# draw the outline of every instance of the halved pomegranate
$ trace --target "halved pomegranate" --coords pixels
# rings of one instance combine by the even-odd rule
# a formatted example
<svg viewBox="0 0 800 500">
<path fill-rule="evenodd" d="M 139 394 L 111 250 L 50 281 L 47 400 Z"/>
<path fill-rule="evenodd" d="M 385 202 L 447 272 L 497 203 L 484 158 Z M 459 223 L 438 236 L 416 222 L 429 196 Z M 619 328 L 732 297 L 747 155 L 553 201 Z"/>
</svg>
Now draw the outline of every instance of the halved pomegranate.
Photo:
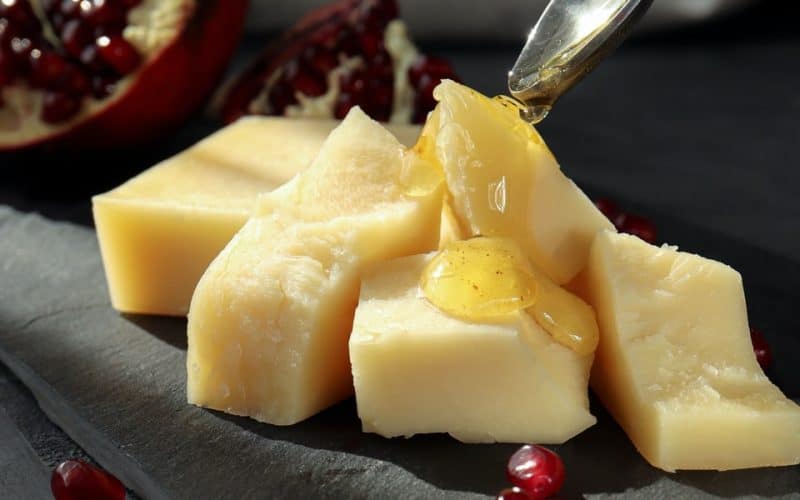
<svg viewBox="0 0 800 500">
<path fill-rule="evenodd" d="M 341 0 L 309 13 L 268 47 L 256 61 L 223 91 L 221 113 L 225 122 L 230 122 L 246 114 L 279 115 L 342 119 L 352 107 L 357 105 L 374 118 L 381 121 L 422 123 L 435 103 L 431 92 L 442 78 L 458 79 L 446 60 L 420 54 L 409 38 L 404 23 L 398 19 L 398 8 L 395 0 Z"/>
<path fill-rule="evenodd" d="M 0 150 L 20 149 L 45 144 L 77 148 L 103 149 L 121 145 L 128 145 L 155 138 L 180 124 L 201 104 L 213 88 L 237 44 L 245 16 L 248 0 L 0 0 Z"/>
</svg>

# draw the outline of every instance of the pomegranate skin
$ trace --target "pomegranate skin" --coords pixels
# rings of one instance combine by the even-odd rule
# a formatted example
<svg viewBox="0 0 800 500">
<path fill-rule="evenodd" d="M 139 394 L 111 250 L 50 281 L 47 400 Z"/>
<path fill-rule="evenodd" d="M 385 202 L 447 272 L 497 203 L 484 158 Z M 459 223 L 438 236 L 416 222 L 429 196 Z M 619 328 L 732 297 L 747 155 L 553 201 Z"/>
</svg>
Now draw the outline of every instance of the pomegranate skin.
<svg viewBox="0 0 800 500">
<path fill-rule="evenodd" d="M 154 141 L 170 133 L 182 124 L 205 102 L 220 79 L 240 39 L 249 3 L 249 0 L 197 0 L 196 5 L 179 34 L 143 65 L 132 83 L 123 93 L 111 97 L 106 106 L 82 118 L 71 127 L 58 130 L 49 135 L 38 136 L 27 142 L 0 145 L 0 152 L 28 149 L 86 150 L 106 150 Z"/>
</svg>

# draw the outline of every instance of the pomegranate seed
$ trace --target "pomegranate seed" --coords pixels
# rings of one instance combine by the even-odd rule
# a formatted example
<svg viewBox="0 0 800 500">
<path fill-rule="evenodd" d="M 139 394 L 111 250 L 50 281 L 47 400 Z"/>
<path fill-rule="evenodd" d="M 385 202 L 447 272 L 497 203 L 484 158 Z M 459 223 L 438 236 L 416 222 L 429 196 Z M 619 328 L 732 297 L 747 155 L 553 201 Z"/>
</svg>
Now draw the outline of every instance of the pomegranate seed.
<svg viewBox="0 0 800 500">
<path fill-rule="evenodd" d="M 0 49 L 10 48 L 11 39 L 16 35 L 8 20 L 4 18 L 0 18 Z"/>
<path fill-rule="evenodd" d="M 328 50 L 332 50 L 336 49 L 340 38 L 341 26 L 336 23 L 332 22 L 323 25 L 313 34 L 309 44 L 312 46 L 318 46 Z"/>
<path fill-rule="evenodd" d="M 99 75 L 92 78 L 91 88 L 92 86 L 92 95 L 96 99 L 104 99 L 114 93 L 118 80 L 115 77 Z"/>
<path fill-rule="evenodd" d="M 81 102 L 79 97 L 73 96 L 63 92 L 49 91 L 44 93 L 42 112 L 41 116 L 43 121 L 53 124 L 65 122 L 77 114 L 80 109 Z"/>
<path fill-rule="evenodd" d="M 770 347 L 761 331 L 753 328 L 750 328 L 751 340 L 757 361 L 762 368 L 766 370 L 772 363 L 772 353 Z"/>
<path fill-rule="evenodd" d="M 79 460 L 68 460 L 58 465 L 54 470 L 51 477 L 51 490 L 56 500 L 80 500 L 84 499 L 103 500 L 125 500 L 125 488 L 119 480 L 105 471 Z"/>
<path fill-rule="evenodd" d="M 87 26 L 77 19 L 73 19 L 65 23 L 64 27 L 61 31 L 61 37 L 64 47 L 68 54 L 76 58 L 80 57 L 81 53 L 85 47 L 93 42 L 91 31 Z"/>
<path fill-rule="evenodd" d="M 511 456 L 507 468 L 507 476 L 511 483 L 528 493 L 532 500 L 543 499 L 555 495 L 561 488 L 565 479 L 565 472 L 563 463 L 557 454 L 546 448 L 534 445 L 524 445 Z"/>
<path fill-rule="evenodd" d="M 75 96 L 84 96 L 89 94 L 91 90 L 91 83 L 88 77 L 75 66 L 70 66 L 65 73 L 61 88 L 68 93 Z"/>
<path fill-rule="evenodd" d="M 419 56 L 409 68 L 408 73 L 409 80 L 414 87 L 418 89 L 422 86 L 422 77 L 426 75 L 434 79 L 440 79 L 445 78 L 456 79 L 455 73 L 451 66 L 445 59 L 433 56 Z"/>
<path fill-rule="evenodd" d="M 121 3 L 115 3 L 109 0 L 82 0 L 80 3 L 80 16 L 90 24 L 95 27 L 113 24 L 124 24 L 126 20 L 126 12 Z"/>
<path fill-rule="evenodd" d="M 381 31 L 373 31 L 362 26 L 358 26 L 356 31 L 361 51 L 367 58 L 373 58 L 379 51 L 384 50 L 384 46 L 383 39 L 381 35 Z"/>
<path fill-rule="evenodd" d="M 599 198 L 594 201 L 595 206 L 611 221 L 613 222 L 621 212 L 617 204 L 617 203 L 607 198 Z"/>
<path fill-rule="evenodd" d="M 621 213 L 614 222 L 619 231 L 634 235 L 649 243 L 654 244 L 657 239 L 657 232 L 654 224 L 645 218 L 631 214 Z"/>
<path fill-rule="evenodd" d="M 428 113 L 437 105 L 433 93 L 434 89 L 441 81 L 437 78 L 431 77 L 425 73 L 420 80 L 418 88 L 414 98 L 413 122 L 418 123 L 424 123 Z"/>
<path fill-rule="evenodd" d="M 337 49 L 349 56 L 357 55 L 360 53 L 361 49 L 358 37 L 352 30 L 345 28 L 340 31 L 335 44 Z"/>
<path fill-rule="evenodd" d="M 124 76 L 130 74 L 138 67 L 142 60 L 135 48 L 126 40 L 120 36 L 106 37 L 108 36 L 102 36 L 96 40 L 97 49 L 101 58 L 119 74 Z"/>
<path fill-rule="evenodd" d="M 302 57 L 305 64 L 315 72 L 321 75 L 326 75 L 331 71 L 336 68 L 339 64 L 338 58 L 334 52 L 325 49 L 311 46 L 306 49 L 305 50 Z"/>
<path fill-rule="evenodd" d="M 2 0 L 0 3 L 0 17 L 6 18 L 9 22 L 22 32 L 36 31 L 40 30 L 41 25 L 27 0 Z"/>
<path fill-rule="evenodd" d="M 337 119 L 344 119 L 352 107 L 357 106 L 357 98 L 351 94 L 342 92 L 337 98 L 334 108 L 334 117 Z"/>
<path fill-rule="evenodd" d="M 60 0 L 42 0 L 42 7 L 45 12 L 49 14 L 56 12 L 59 8 L 60 4 Z"/>
<path fill-rule="evenodd" d="M 0 50 L 0 87 L 10 84 L 14 80 L 16 72 L 16 62 L 4 51 Z"/>
<path fill-rule="evenodd" d="M 294 91 L 310 97 L 316 97 L 325 93 L 327 89 L 327 85 L 324 76 L 317 74 L 300 64 L 298 60 L 292 60 L 286 65 L 282 76 L 283 80 L 288 87 Z"/>
<path fill-rule="evenodd" d="M 296 104 L 297 101 L 293 90 L 282 82 L 281 82 L 273 86 L 269 93 L 269 100 L 271 111 L 275 114 L 283 114 L 285 110 L 289 105 Z"/>
<path fill-rule="evenodd" d="M 122 0 L 122 2 L 123 6 L 127 9 L 131 9 L 137 6 L 141 3 L 142 0 Z"/>
<path fill-rule="evenodd" d="M 381 50 L 371 58 L 368 68 L 370 78 L 383 81 L 392 85 L 394 82 L 394 70 L 391 57 L 386 50 Z"/>
<path fill-rule="evenodd" d="M 67 19 L 71 19 L 76 18 L 80 15 L 81 7 L 81 0 L 62 0 L 60 7 L 60 11 L 63 16 Z"/>
<path fill-rule="evenodd" d="M 96 44 L 92 44 L 86 46 L 82 51 L 79 58 L 80 62 L 92 73 L 101 73 L 107 70 L 106 66 L 100 56 Z"/>
<path fill-rule="evenodd" d="M 383 122 L 388 122 L 390 118 L 393 104 L 394 90 L 392 86 L 383 85 L 376 81 L 372 81 L 368 93 L 368 100 L 365 104 L 365 112 L 374 119 Z"/>
<path fill-rule="evenodd" d="M 503 490 L 497 495 L 496 500 L 531 500 L 531 496 L 523 490 L 517 487 L 511 487 Z"/>
<path fill-rule="evenodd" d="M 48 51 L 42 51 L 38 49 L 33 49 L 30 54 L 31 73 L 30 77 L 32 85 L 42 87 L 53 88 L 63 77 L 67 67 L 66 61 L 59 55 L 54 52 Z"/>
<path fill-rule="evenodd" d="M 366 73 L 362 70 L 355 70 L 344 74 L 340 78 L 340 89 L 342 93 L 355 94 L 357 95 L 362 93 L 366 88 Z"/>
</svg>

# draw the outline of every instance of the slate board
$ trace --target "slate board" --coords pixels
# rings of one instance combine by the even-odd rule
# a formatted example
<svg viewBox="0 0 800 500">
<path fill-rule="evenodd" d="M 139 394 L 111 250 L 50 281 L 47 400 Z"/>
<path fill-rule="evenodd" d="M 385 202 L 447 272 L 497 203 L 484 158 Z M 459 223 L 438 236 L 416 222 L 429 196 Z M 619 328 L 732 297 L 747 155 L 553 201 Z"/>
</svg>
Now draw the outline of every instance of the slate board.
<svg viewBox="0 0 800 500">
<path fill-rule="evenodd" d="M 353 401 L 345 402 L 297 426 L 277 427 L 190 406 L 185 403 L 185 320 L 118 314 L 110 308 L 94 231 L 0 208 L 0 359 L 31 389 L 44 411 L 93 457 L 144 498 L 208 499 L 231 498 L 480 498 L 504 487 L 504 464 L 516 445 L 465 445 L 442 435 L 390 440 L 361 433 Z M 706 498 L 760 495 L 800 499 L 800 467 L 724 472 L 663 473 L 645 464 L 601 406 L 592 402 L 599 424 L 557 449 L 567 464 L 569 477 L 562 498 Z M 800 264 L 665 218 L 655 218 L 666 240 L 687 242 L 686 248 L 730 262 L 744 274 L 752 321 L 766 331 L 777 355 L 771 376 L 791 398 L 800 396 L 800 339 L 794 333 L 800 331 L 800 320 L 793 309 L 800 298 Z"/>
</svg>

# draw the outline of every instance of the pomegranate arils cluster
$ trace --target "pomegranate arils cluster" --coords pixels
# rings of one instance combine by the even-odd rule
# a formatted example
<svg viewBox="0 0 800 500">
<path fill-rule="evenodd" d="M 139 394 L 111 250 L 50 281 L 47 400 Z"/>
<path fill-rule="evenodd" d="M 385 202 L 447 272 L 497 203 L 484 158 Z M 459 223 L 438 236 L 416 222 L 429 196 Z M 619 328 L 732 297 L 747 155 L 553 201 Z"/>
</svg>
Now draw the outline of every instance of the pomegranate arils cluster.
<svg viewBox="0 0 800 500">
<path fill-rule="evenodd" d="M 612 222 L 618 231 L 634 235 L 649 243 L 654 244 L 657 240 L 657 231 L 655 225 L 650 221 L 640 216 L 622 211 L 615 202 L 606 198 L 600 198 L 595 200 L 595 204 L 600 211 Z"/>
<path fill-rule="evenodd" d="M 50 0 L 42 2 L 44 18 L 39 19 L 28 0 L 3 0 L 0 4 L 0 89 L 16 84 L 25 84 L 43 92 L 42 121 L 54 124 L 66 121 L 78 114 L 86 97 L 102 99 L 109 95 L 118 81 L 138 68 L 142 58 L 133 46 L 122 37 L 129 11 L 142 0 Z"/>
<path fill-rule="evenodd" d="M 226 96 L 222 111 L 225 121 L 231 122 L 243 114 L 255 113 L 279 115 L 309 114 L 343 119 L 353 106 L 360 106 L 369 116 L 381 121 L 400 120 L 422 123 L 436 104 L 431 93 L 442 78 L 457 79 L 450 65 L 442 59 L 421 56 L 408 68 L 417 51 L 405 37 L 405 30 L 392 24 L 399 16 L 396 0 L 340 0 L 309 13 L 283 35 L 278 42 L 269 46 L 262 57 L 238 79 Z M 386 40 L 396 40 L 396 46 L 387 51 Z M 403 96 L 394 95 L 402 87 Z"/>
</svg>

